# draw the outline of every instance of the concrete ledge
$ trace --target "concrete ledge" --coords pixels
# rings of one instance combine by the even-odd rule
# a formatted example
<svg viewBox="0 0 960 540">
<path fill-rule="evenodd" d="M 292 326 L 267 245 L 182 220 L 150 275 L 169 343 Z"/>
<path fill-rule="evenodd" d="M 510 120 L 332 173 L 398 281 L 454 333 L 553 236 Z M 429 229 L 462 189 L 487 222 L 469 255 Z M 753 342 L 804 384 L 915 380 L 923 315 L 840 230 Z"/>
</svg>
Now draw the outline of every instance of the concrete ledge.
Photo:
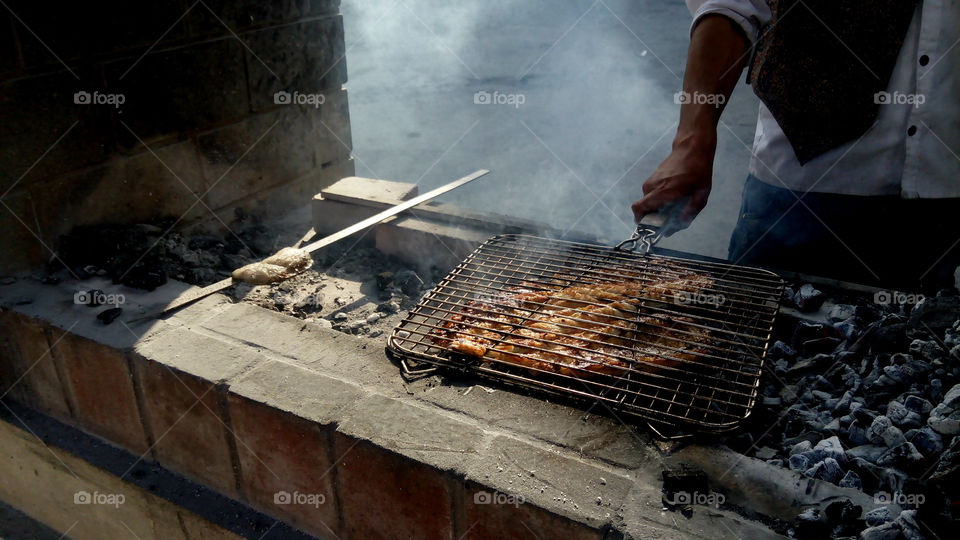
<svg viewBox="0 0 960 540">
<path fill-rule="evenodd" d="M 579 538 L 602 538 L 625 534 L 640 538 L 772 536 L 769 529 L 724 510 L 700 507 L 689 521 L 662 510 L 659 476 L 668 463 L 647 436 L 612 419 L 501 388 L 482 386 L 473 380 L 434 376 L 407 383 L 383 351 L 383 342 L 339 333 L 283 314 L 214 297 L 187 308 L 167 320 L 132 326 L 120 321 L 107 327 L 87 323 L 94 313 L 85 307 L 68 304 L 72 283 L 49 286 L 24 281 L 0 288 L 0 320 L 5 325 L 0 376 L 13 399 L 49 413 L 132 452 L 148 446 L 142 457 L 318 537 L 367 537 L 478 538 L 520 534 L 527 528 Z M 34 378 L 22 375 L 33 356 L 49 363 L 47 376 Z M 97 396 L 92 382 L 79 376 L 89 365 L 91 378 L 102 372 L 108 396 Z M 131 311 L 163 299 L 134 293 L 128 300 Z M 122 410 L 115 419 L 103 418 L 111 402 Z M 15 305 L 14 298 L 32 296 L 31 304 Z"/>
</svg>

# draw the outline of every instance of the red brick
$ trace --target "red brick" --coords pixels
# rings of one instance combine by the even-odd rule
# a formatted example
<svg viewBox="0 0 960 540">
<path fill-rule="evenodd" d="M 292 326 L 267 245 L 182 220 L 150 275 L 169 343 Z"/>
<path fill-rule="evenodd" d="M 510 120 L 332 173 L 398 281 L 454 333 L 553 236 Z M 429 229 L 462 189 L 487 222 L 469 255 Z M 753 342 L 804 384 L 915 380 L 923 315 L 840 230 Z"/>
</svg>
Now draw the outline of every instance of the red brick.
<svg viewBox="0 0 960 540">
<path fill-rule="evenodd" d="M 446 481 L 440 471 L 367 443 L 335 432 L 335 448 L 345 534 L 350 538 L 449 539 L 452 534 L 450 503 L 450 492 Z"/>
<path fill-rule="evenodd" d="M 315 423 L 230 393 L 228 401 L 237 448 L 244 491 L 250 504 L 264 512 L 319 537 L 338 536 L 339 526 L 333 482 L 332 462 L 329 455 L 329 430 Z M 323 495 L 323 502 L 318 506 L 306 504 L 278 504 L 274 497 L 280 492 Z"/>
<path fill-rule="evenodd" d="M 223 494 L 237 499 L 236 479 L 228 444 L 227 433 L 218 402 L 217 391 L 211 383 L 138 356 L 134 361 L 135 378 L 142 392 L 143 412 L 149 434 L 154 444 L 152 452 L 159 463 Z"/>
<path fill-rule="evenodd" d="M 501 499 L 510 495 L 500 493 L 494 501 L 495 491 L 475 488 L 465 488 L 464 505 L 465 509 L 464 538 L 468 540 L 476 540 L 496 538 L 561 538 L 565 540 L 599 540 L 603 538 L 603 534 L 584 525 L 546 511 L 530 504 L 499 502 L 504 501 L 514 502 L 515 499 Z M 477 497 L 482 493 L 489 495 L 489 504 L 477 503 L 485 499 Z"/>
<path fill-rule="evenodd" d="M 8 357 L 3 360 L 7 365 L 5 378 L 12 387 L 8 396 L 25 404 L 55 417 L 69 421 L 71 415 L 53 358 L 50 353 L 48 337 L 42 325 L 37 321 L 13 312 L 4 312 L 0 317 L 0 335 L 10 336 L 4 352 Z"/>
<path fill-rule="evenodd" d="M 76 422 L 89 431 L 139 455 L 145 453 L 149 445 L 141 422 L 133 385 L 127 362 L 121 353 L 108 347 L 75 335 L 53 330 L 54 356 L 59 363 Z"/>
</svg>

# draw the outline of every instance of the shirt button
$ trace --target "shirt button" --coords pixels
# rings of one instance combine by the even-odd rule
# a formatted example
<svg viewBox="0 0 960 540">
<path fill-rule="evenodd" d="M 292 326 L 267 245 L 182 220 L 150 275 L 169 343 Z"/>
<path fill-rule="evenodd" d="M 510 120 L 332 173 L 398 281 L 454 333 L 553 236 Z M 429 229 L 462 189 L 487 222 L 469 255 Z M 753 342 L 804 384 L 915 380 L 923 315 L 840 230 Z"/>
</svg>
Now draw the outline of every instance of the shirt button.
<svg viewBox="0 0 960 540">
<path fill-rule="evenodd" d="M 907 130 L 907 134 L 910 136 L 914 136 L 917 131 L 917 127 L 915 125 L 911 125 Z"/>
<path fill-rule="evenodd" d="M 920 56 L 918 61 L 921 66 L 926 66 L 929 62 L 929 56 L 927 55 L 924 55 Z"/>
</svg>

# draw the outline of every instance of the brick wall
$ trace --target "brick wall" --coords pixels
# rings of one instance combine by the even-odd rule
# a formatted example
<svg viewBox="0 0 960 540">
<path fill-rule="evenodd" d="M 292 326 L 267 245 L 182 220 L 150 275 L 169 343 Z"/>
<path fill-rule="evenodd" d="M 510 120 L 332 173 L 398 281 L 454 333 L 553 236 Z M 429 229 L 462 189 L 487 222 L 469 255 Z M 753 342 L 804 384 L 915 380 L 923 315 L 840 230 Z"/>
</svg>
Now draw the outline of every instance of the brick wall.
<svg viewBox="0 0 960 540">
<path fill-rule="evenodd" d="M 338 0 L 285 0 L 272 2 L 205 0 L 169 0 L 149 3 L 107 2 L 50 5 L 22 0 L 9 0 L 0 14 L 0 218 L 5 256 L 0 261 L 0 275 L 31 267 L 49 259 L 59 237 L 77 225 L 101 223 L 134 223 L 163 218 L 179 219 L 179 225 L 213 229 L 231 227 L 237 209 L 268 215 L 280 205 L 309 201 L 311 195 L 334 180 L 353 174 L 347 93 L 344 36 Z"/>
</svg>

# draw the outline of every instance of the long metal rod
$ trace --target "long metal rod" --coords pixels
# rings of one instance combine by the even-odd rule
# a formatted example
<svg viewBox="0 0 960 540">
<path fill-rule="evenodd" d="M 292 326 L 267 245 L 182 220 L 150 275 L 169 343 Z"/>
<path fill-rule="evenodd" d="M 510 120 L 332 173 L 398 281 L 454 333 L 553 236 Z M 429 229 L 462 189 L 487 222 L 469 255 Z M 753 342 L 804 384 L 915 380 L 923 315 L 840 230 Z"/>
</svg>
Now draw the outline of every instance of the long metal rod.
<svg viewBox="0 0 960 540">
<path fill-rule="evenodd" d="M 461 178 L 385 210 L 346 228 L 300 248 L 310 253 L 327 246 L 374 225 L 380 222 L 443 194 L 460 187 L 489 173 L 489 170 L 482 169 Z M 148 314 L 135 319 L 129 322 L 134 322 L 161 317 L 176 310 L 229 287 L 237 282 L 231 278 L 227 278 L 199 289 L 193 289 L 180 296 L 160 311 Z"/>
</svg>

